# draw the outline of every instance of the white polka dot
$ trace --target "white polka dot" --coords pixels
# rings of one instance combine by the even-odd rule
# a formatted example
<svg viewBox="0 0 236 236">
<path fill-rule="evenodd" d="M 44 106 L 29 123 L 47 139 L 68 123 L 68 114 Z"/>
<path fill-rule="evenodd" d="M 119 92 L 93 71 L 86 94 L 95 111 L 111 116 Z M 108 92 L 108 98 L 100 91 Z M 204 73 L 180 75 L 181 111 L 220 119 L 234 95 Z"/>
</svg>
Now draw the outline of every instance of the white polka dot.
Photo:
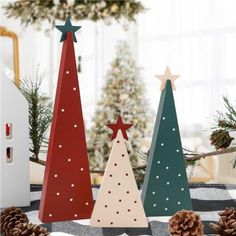
<svg viewBox="0 0 236 236">
<path fill-rule="evenodd" d="M 56 174 L 54 174 L 54 178 L 57 178 L 59 176 Z"/>
<path fill-rule="evenodd" d="M 82 171 L 84 171 L 84 168 L 79 169 Z"/>
<path fill-rule="evenodd" d="M 181 188 L 181 191 L 184 191 L 184 188 Z"/>
<path fill-rule="evenodd" d="M 155 192 L 152 192 L 153 195 L 155 195 Z"/>
<path fill-rule="evenodd" d="M 166 201 L 169 201 L 169 198 L 167 196 Z"/>
<path fill-rule="evenodd" d="M 62 145 L 58 145 L 59 148 L 62 148 Z"/>
<path fill-rule="evenodd" d="M 178 202 L 178 205 L 182 204 L 180 203 L 182 202 Z"/>
<path fill-rule="evenodd" d="M 77 128 L 77 124 L 74 124 L 74 128 Z"/>
<path fill-rule="evenodd" d="M 162 116 L 162 120 L 165 120 L 167 118 L 163 117 Z"/>
<path fill-rule="evenodd" d="M 172 131 L 175 131 L 175 128 L 173 128 Z"/>
<path fill-rule="evenodd" d="M 58 192 L 55 194 L 58 196 L 61 194 Z"/>
<path fill-rule="evenodd" d="M 179 152 L 179 149 L 177 149 L 176 152 Z"/>
<path fill-rule="evenodd" d="M 87 203 L 86 201 L 85 205 L 89 205 L 88 201 Z"/>
<path fill-rule="evenodd" d="M 181 177 L 181 174 L 178 174 L 178 177 Z"/>
<path fill-rule="evenodd" d="M 156 207 L 156 204 L 153 204 L 153 207 Z"/>
<path fill-rule="evenodd" d="M 74 217 L 77 217 L 79 215 L 75 214 L 74 213 Z"/>
<path fill-rule="evenodd" d="M 72 202 L 73 200 L 73 198 L 70 198 L 69 201 Z"/>
<path fill-rule="evenodd" d="M 73 87 L 73 91 L 76 91 L 77 90 L 76 87 Z"/>
<path fill-rule="evenodd" d="M 61 112 L 64 112 L 66 110 L 62 109 L 61 108 Z"/>
<path fill-rule="evenodd" d="M 49 217 L 52 217 L 52 214 L 49 214 Z"/>
<path fill-rule="evenodd" d="M 164 143 L 161 143 L 161 146 L 164 146 Z"/>
<path fill-rule="evenodd" d="M 157 161 L 157 164 L 160 164 L 160 161 Z"/>
<path fill-rule="evenodd" d="M 168 211 L 168 208 L 165 208 L 165 211 Z"/>
<path fill-rule="evenodd" d="M 159 176 L 156 176 L 156 179 L 159 179 Z"/>
<path fill-rule="evenodd" d="M 170 185 L 170 182 L 165 183 L 168 185 Z"/>
<path fill-rule="evenodd" d="M 71 72 L 67 71 L 66 70 L 66 74 L 69 74 Z"/>
<path fill-rule="evenodd" d="M 167 165 L 166 167 L 167 171 L 169 168 Z"/>
<path fill-rule="evenodd" d="M 69 162 L 71 162 L 71 159 L 69 158 L 66 160 Z"/>
<path fill-rule="evenodd" d="M 74 187 L 76 185 L 72 184 L 71 183 L 71 187 Z"/>
</svg>

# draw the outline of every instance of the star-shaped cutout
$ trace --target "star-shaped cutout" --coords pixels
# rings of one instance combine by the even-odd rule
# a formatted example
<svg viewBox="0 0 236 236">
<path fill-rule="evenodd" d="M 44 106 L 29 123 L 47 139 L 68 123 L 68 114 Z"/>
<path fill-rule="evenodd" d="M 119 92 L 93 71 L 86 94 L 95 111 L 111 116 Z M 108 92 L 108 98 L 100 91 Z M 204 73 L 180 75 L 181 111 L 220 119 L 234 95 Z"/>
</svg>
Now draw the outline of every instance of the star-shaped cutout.
<svg viewBox="0 0 236 236">
<path fill-rule="evenodd" d="M 71 24 L 70 17 L 68 17 L 65 23 L 65 25 L 57 25 L 55 26 L 58 30 L 62 32 L 62 35 L 60 41 L 61 42 L 65 40 L 66 40 L 66 36 L 67 32 L 72 32 L 73 34 L 73 41 L 76 42 L 77 42 L 76 35 L 75 37 L 75 32 L 81 28 L 81 26 L 74 26 Z"/>
<path fill-rule="evenodd" d="M 175 86 L 174 81 L 180 76 L 178 75 L 172 75 L 169 68 L 168 66 L 165 71 L 164 75 L 156 75 L 157 78 L 162 81 L 161 88 L 159 89 L 164 90 L 166 86 L 166 81 L 169 80 L 171 81 L 172 89 L 175 90 Z"/>
<path fill-rule="evenodd" d="M 115 124 L 107 124 L 108 127 L 113 130 L 113 134 L 112 135 L 111 140 L 115 139 L 119 130 L 121 130 L 123 137 L 127 140 L 128 140 L 128 136 L 127 135 L 126 130 L 130 128 L 133 124 L 127 124 L 123 123 L 121 116 L 119 114 L 119 116 Z"/>
</svg>

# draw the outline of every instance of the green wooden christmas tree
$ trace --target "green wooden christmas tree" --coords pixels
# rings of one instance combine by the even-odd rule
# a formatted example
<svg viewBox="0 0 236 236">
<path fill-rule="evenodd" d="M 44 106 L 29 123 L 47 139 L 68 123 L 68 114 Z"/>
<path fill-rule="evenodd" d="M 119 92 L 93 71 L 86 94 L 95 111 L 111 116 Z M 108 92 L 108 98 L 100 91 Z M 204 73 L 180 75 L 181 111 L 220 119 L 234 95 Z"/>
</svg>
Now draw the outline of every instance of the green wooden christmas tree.
<svg viewBox="0 0 236 236">
<path fill-rule="evenodd" d="M 169 216 L 174 214 L 178 211 L 183 209 L 190 210 L 192 207 L 187 179 L 183 154 L 178 124 L 172 88 L 175 89 L 174 82 L 179 76 L 171 74 L 168 66 L 164 75 L 157 76 L 162 82 L 161 88 L 162 92 L 154 130 L 147 168 L 142 193 L 142 199 L 145 211 L 147 216 Z"/>
</svg>

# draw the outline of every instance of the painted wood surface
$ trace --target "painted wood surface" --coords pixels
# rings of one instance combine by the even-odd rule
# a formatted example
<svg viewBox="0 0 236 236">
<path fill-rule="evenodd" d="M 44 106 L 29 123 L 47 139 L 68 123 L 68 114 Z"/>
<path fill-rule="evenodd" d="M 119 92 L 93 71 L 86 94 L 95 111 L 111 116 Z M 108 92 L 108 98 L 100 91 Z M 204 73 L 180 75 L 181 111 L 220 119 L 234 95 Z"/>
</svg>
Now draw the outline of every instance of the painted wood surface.
<svg viewBox="0 0 236 236">
<path fill-rule="evenodd" d="M 168 68 L 165 73 L 161 78 L 162 80 L 162 91 L 152 140 L 144 182 L 142 190 L 142 199 L 145 211 L 147 216 L 171 216 L 179 210 L 185 209 L 190 210 L 192 209 L 192 205 L 190 197 L 188 182 L 186 174 L 185 165 L 181 141 L 178 124 L 173 94 L 173 82 L 177 76 L 172 76 Z"/>
<path fill-rule="evenodd" d="M 94 208 L 91 219 L 91 227 L 147 227 L 148 225 L 141 200 L 139 191 L 138 190 L 129 158 L 129 157 L 123 136 L 121 131 L 119 130 L 117 135 L 113 142 L 113 146 L 111 152 L 107 165 L 104 176 L 98 195 Z"/>
<path fill-rule="evenodd" d="M 59 75 L 56 95 L 54 109 L 49 145 L 46 163 L 46 167 L 39 213 L 39 217 L 42 222 L 50 222 L 83 219 L 90 218 L 93 207 L 93 201 L 90 177 L 84 125 L 77 72 L 76 65 L 73 41 L 73 32 L 67 32 L 63 45 Z"/>
</svg>

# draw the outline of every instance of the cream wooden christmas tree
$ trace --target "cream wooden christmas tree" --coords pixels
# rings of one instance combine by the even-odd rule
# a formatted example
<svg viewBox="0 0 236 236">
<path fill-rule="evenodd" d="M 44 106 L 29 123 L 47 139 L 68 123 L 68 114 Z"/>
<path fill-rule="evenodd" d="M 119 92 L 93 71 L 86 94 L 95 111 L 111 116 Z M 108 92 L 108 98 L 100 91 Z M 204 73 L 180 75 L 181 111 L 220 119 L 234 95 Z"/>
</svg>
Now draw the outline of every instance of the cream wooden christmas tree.
<svg viewBox="0 0 236 236">
<path fill-rule="evenodd" d="M 135 180 L 124 139 L 128 139 L 126 132 L 126 130 L 132 126 L 131 124 L 124 124 L 120 116 L 119 116 L 116 124 L 108 124 L 108 127 L 112 129 L 113 131 L 112 139 L 114 139 L 113 145 L 104 176 L 93 211 L 91 219 L 91 227 L 148 227 L 148 225 L 144 210 L 142 205 L 140 195 Z"/>
</svg>

